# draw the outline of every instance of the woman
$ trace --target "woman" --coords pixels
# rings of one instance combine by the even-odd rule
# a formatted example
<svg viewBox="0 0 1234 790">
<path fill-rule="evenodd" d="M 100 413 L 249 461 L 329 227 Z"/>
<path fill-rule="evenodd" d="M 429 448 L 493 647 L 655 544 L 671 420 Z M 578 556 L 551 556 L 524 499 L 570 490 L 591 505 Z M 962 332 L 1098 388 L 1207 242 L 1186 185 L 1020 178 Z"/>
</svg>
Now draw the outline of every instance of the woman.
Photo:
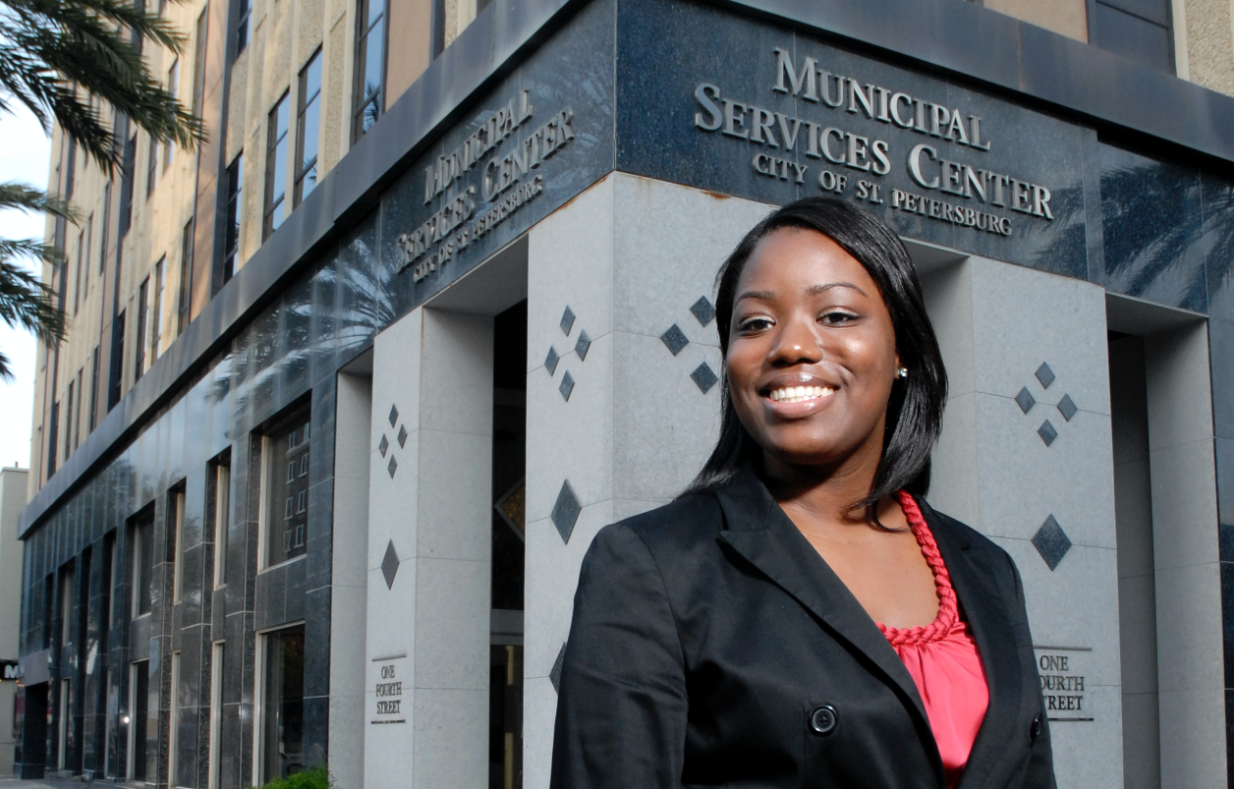
<svg viewBox="0 0 1234 790">
<path fill-rule="evenodd" d="M 947 378 L 911 262 L 896 235 L 871 215 L 836 199 L 810 198 L 782 207 L 751 230 L 720 269 L 716 319 L 725 367 L 720 441 L 690 489 L 673 503 L 601 530 L 584 560 L 560 681 L 552 771 L 553 786 L 773 785 L 778 786 L 1054 786 L 1052 757 L 1020 579 L 1010 556 L 974 530 L 931 509 L 922 498 L 928 485 L 930 450 L 940 430 Z"/>
</svg>

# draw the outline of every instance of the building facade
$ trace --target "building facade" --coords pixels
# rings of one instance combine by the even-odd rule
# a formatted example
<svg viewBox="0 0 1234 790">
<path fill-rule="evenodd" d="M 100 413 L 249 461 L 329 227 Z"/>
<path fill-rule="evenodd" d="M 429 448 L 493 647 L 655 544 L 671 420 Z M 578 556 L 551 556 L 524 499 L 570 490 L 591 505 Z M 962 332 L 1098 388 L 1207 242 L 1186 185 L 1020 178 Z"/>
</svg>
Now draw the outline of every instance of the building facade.
<svg viewBox="0 0 1234 790">
<path fill-rule="evenodd" d="M 70 317 L 70 341 L 40 352 L 24 539 L 17 771 L 28 778 L 54 772 L 168 786 L 249 786 L 324 765 L 339 786 L 546 786 L 556 694 L 579 564 L 602 526 L 671 500 L 692 479 L 717 436 L 721 368 L 711 289 L 717 267 L 745 231 L 775 206 L 806 195 L 837 194 L 879 214 L 902 235 L 921 274 L 952 384 L 929 500 L 1004 545 L 1023 573 L 1061 785 L 1208 786 L 1228 784 L 1234 742 L 1234 480 L 1234 5 L 1227 0 L 872 0 L 808 5 L 779 0 L 211 0 L 164 7 L 189 38 L 184 55 L 148 52 L 154 70 L 202 115 L 211 138 L 198 152 L 153 145 L 116 118 L 127 166 L 110 181 L 54 137 L 52 182 L 86 219 L 47 227 L 69 262 L 46 275 Z"/>
<path fill-rule="evenodd" d="M 22 595 L 22 545 L 16 538 L 18 518 L 26 502 L 26 470 L 16 467 L 0 467 L 0 600 L 8 604 L 0 612 L 0 658 L 11 662 L 19 656 L 21 619 L 19 602 Z M 18 718 L 16 673 L 11 670 L 0 678 L 0 777 L 12 777 L 14 773 L 14 756 L 15 750 L 14 729 Z"/>
</svg>

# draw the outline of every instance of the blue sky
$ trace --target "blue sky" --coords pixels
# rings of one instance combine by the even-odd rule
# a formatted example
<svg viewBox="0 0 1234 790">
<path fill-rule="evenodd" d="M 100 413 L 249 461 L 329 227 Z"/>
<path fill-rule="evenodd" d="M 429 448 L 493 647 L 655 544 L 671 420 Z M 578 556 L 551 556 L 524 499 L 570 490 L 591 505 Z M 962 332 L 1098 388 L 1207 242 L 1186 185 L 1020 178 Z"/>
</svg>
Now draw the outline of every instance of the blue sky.
<svg viewBox="0 0 1234 790">
<path fill-rule="evenodd" d="M 25 469 L 29 466 L 36 350 L 37 345 L 33 336 L 20 329 L 12 329 L 0 321 L 0 349 L 10 358 L 16 377 L 15 382 L 0 382 L 0 466 L 12 466 L 16 463 Z M 49 170 L 50 142 L 35 119 L 23 109 L 17 115 L 0 115 L 0 181 L 17 181 L 45 190 Z M 44 232 L 44 216 L 11 211 L 0 211 L 0 238 L 41 238 Z"/>
</svg>

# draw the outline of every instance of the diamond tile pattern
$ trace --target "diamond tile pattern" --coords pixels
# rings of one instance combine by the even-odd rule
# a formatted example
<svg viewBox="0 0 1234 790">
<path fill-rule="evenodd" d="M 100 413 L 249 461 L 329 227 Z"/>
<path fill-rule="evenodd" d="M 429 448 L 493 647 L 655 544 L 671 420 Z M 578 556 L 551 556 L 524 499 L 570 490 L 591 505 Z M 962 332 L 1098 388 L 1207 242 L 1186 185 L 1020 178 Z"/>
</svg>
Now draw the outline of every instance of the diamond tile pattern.
<svg viewBox="0 0 1234 790">
<path fill-rule="evenodd" d="M 551 513 L 551 518 L 564 543 L 568 542 L 581 510 L 581 505 L 567 480 L 563 484 Z"/>
<path fill-rule="evenodd" d="M 689 308 L 691 312 L 702 326 L 707 326 L 715 317 L 715 309 L 709 300 L 704 295 Z"/>
<path fill-rule="evenodd" d="M 588 351 L 592 341 L 585 330 L 581 330 L 580 335 L 576 344 L 575 350 L 581 361 L 585 361 Z"/>
<path fill-rule="evenodd" d="M 1068 394 L 1065 394 L 1057 407 L 1060 412 L 1063 416 L 1065 420 L 1069 422 L 1077 412 L 1078 408 Z"/>
<path fill-rule="evenodd" d="M 564 659 L 566 644 L 563 643 L 556 658 L 549 674 L 549 678 L 554 688 L 555 692 L 560 693 L 559 688 Z"/>
<path fill-rule="evenodd" d="M 1016 401 L 1023 413 L 1027 414 L 1032 408 L 1037 403 L 1027 388 L 1022 388 L 1019 393 L 1014 397 Z"/>
<path fill-rule="evenodd" d="M 380 453 L 383 458 L 385 457 L 389 447 L 389 442 L 386 436 L 383 434 L 379 443 L 378 449 Z"/>
<path fill-rule="evenodd" d="M 564 334 L 568 336 L 570 335 L 576 316 L 568 305 L 563 314 L 559 324 Z"/>
<path fill-rule="evenodd" d="M 1046 563 L 1053 572 L 1073 545 L 1053 515 L 1050 514 L 1031 540 Z"/>
<path fill-rule="evenodd" d="M 567 371 L 564 375 L 561 383 L 559 387 L 559 390 L 564 400 L 568 402 L 575 384 L 575 381 L 571 374 Z"/>
<path fill-rule="evenodd" d="M 545 360 L 545 366 L 551 377 L 554 374 L 560 358 L 554 347 L 551 347 Z"/>
<path fill-rule="evenodd" d="M 392 404 L 392 406 L 388 417 L 390 425 L 392 428 L 396 426 L 399 413 L 397 406 Z"/>
<path fill-rule="evenodd" d="M 391 454 L 389 462 L 387 468 L 389 475 L 392 480 L 395 475 L 398 465 L 395 456 Z"/>
<path fill-rule="evenodd" d="M 676 356 L 689 344 L 689 341 L 677 324 L 674 324 L 662 334 L 660 338 L 673 355 Z"/>
<path fill-rule="evenodd" d="M 380 567 L 388 589 L 391 589 L 394 580 L 398 570 L 400 561 L 391 539 L 389 542 Z"/>
<path fill-rule="evenodd" d="M 707 363 L 703 362 L 691 374 L 691 378 L 703 393 L 705 394 L 718 382 L 718 378 Z"/>
<path fill-rule="evenodd" d="M 1048 448 L 1054 442 L 1058 435 L 1058 433 L 1049 420 L 1045 420 L 1037 432 Z"/>
<path fill-rule="evenodd" d="M 405 448 L 406 441 L 409 435 L 407 430 L 404 426 L 400 426 L 399 430 L 398 437 L 397 437 L 400 448 Z"/>
<path fill-rule="evenodd" d="M 1055 379 L 1055 374 L 1047 363 L 1043 362 L 1035 373 L 1036 377 L 1044 388 L 1048 389 Z"/>
</svg>

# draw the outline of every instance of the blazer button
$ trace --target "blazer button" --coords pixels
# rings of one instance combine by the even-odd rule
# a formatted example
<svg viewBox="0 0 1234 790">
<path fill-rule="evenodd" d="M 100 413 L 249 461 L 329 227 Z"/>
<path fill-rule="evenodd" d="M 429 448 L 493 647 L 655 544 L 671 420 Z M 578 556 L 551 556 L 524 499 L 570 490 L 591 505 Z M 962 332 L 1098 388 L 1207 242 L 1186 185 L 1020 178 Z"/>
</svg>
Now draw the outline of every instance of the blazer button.
<svg viewBox="0 0 1234 790">
<path fill-rule="evenodd" d="M 1040 736 L 1042 730 L 1041 715 L 1039 712 L 1034 717 L 1030 726 L 1030 744 L 1034 743 L 1036 739 Z"/>
<path fill-rule="evenodd" d="M 836 710 L 830 705 L 824 705 L 813 710 L 810 716 L 810 725 L 812 730 L 819 735 L 828 735 L 837 727 L 838 716 Z"/>
</svg>

